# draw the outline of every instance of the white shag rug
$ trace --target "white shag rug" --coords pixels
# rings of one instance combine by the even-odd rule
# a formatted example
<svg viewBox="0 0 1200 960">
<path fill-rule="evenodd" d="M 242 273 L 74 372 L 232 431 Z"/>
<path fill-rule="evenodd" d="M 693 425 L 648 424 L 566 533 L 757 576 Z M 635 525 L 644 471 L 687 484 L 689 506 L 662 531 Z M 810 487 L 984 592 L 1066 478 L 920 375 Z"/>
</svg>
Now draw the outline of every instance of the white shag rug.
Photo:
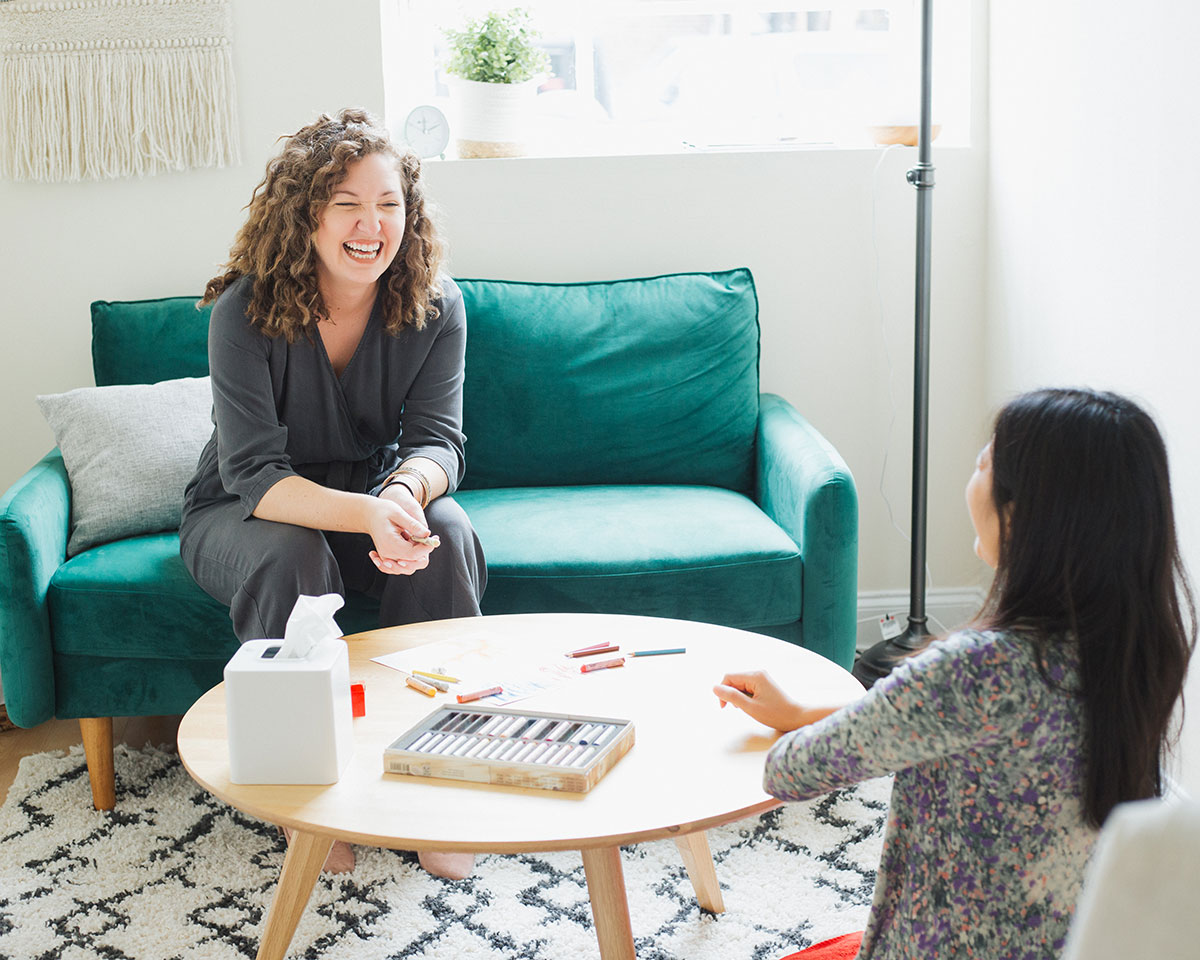
<svg viewBox="0 0 1200 960">
<path fill-rule="evenodd" d="M 196 785 L 170 750 L 116 748 L 117 806 L 108 814 L 92 809 L 83 749 L 25 757 L 0 815 L 0 957 L 10 960 L 227 960 L 252 958 L 282 864 L 284 845 L 275 828 L 227 806 Z M 634 936 L 639 960 L 770 960 L 833 936 L 863 928 L 871 899 L 891 783 L 884 778 L 711 831 L 709 837 L 727 912 L 715 916 L 700 910 L 674 843 L 668 840 L 624 848 L 622 856 Z M 473 875 L 464 881 L 443 881 L 423 873 L 412 853 L 359 847 L 353 874 L 319 879 L 287 956 L 309 960 L 457 960 L 598 958 L 582 863 L 578 852 L 480 856 Z"/>
</svg>

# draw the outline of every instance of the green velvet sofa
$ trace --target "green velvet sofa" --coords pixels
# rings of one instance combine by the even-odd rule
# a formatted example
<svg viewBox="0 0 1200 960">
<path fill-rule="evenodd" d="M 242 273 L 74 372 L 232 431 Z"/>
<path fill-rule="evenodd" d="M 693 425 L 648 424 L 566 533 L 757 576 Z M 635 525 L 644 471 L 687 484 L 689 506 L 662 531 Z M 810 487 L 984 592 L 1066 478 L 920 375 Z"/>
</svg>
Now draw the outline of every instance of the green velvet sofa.
<svg viewBox="0 0 1200 960">
<path fill-rule="evenodd" d="M 468 469 L 456 497 L 476 525 L 489 564 L 484 613 L 606 612 L 707 621 L 762 632 L 800 643 L 848 668 L 854 658 L 858 503 L 852 477 L 837 452 L 785 399 L 759 392 L 758 303 L 750 271 L 737 269 L 600 283 L 550 284 L 461 279 L 469 328 L 464 413 Z M 54 718 L 80 718 L 97 807 L 112 807 L 112 716 L 179 715 L 217 681 L 236 646 L 226 610 L 197 587 L 179 559 L 177 532 L 165 531 L 105 543 L 66 559 L 73 493 L 57 448 L 21 477 L 0 500 L 0 566 L 7 586 L 0 604 L 0 669 L 9 717 L 21 727 Z M 182 297 L 149 301 L 93 303 L 93 366 L 98 387 L 207 375 L 207 311 Z M 337 619 L 346 634 L 376 627 L 377 609 L 367 597 L 352 595 Z"/>
</svg>

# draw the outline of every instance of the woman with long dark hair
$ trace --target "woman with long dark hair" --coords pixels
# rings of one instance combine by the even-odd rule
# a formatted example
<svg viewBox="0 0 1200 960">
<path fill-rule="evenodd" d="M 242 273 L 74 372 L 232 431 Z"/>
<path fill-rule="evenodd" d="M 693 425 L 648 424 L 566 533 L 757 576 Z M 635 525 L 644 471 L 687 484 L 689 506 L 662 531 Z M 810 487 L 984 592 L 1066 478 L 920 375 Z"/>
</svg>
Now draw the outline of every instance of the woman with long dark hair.
<svg viewBox="0 0 1200 960">
<path fill-rule="evenodd" d="M 783 800 L 801 800 L 871 777 L 895 773 L 891 807 L 872 909 L 859 958 L 1053 958 L 1061 952 L 1097 830 L 1117 803 L 1162 795 L 1164 758 L 1194 641 L 1194 610 L 1176 543 L 1165 445 L 1152 419 L 1136 404 L 1112 393 L 1057 389 L 1024 394 L 1003 408 L 966 489 L 978 555 L 997 571 L 983 609 L 970 627 L 933 642 L 850 704 L 798 705 L 762 673 L 731 673 L 713 689 L 719 698 L 787 734 L 767 756 L 764 789 Z"/>
</svg>

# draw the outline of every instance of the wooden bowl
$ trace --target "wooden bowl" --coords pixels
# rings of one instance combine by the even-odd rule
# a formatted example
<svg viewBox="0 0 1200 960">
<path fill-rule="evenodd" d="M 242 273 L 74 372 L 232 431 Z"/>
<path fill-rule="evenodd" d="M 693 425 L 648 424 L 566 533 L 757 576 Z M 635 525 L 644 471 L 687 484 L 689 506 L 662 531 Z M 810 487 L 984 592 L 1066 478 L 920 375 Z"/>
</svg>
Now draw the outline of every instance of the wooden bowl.
<svg viewBox="0 0 1200 960">
<path fill-rule="evenodd" d="M 918 146 L 919 127 L 915 125 L 875 125 L 868 128 L 874 143 L 878 145 L 888 145 L 897 144 L 909 146 Z M 933 141 L 940 134 L 941 124 L 932 124 L 931 129 L 931 134 Z"/>
</svg>

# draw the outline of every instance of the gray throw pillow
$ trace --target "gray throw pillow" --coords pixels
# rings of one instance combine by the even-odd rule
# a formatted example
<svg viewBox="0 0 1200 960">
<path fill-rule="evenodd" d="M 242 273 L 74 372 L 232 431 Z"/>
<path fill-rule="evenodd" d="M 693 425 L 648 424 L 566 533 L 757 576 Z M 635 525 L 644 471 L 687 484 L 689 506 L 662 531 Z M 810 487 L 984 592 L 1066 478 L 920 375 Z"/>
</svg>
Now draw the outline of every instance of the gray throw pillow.
<svg viewBox="0 0 1200 960">
<path fill-rule="evenodd" d="M 212 433 L 210 378 L 173 379 L 149 385 L 121 385 L 75 389 L 63 394 L 36 397 L 61 449 L 71 486 L 71 531 L 66 555 L 72 556 L 96 544 L 126 537 L 179 528 L 184 488 L 195 471 L 200 453 Z"/>
</svg>

